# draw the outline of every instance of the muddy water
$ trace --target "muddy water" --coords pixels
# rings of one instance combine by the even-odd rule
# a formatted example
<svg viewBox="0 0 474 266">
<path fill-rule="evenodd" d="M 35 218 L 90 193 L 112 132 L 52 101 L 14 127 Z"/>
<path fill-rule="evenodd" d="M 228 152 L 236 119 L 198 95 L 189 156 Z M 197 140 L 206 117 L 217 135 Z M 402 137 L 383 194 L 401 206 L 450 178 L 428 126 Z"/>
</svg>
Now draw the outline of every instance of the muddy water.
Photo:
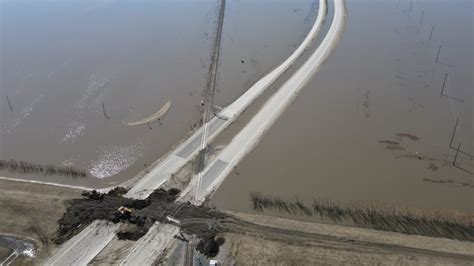
<svg viewBox="0 0 474 266">
<path fill-rule="evenodd" d="M 474 35 L 472 27 L 473 11 L 472 1 L 415 1 L 410 11 L 410 1 L 347 1 L 348 19 L 344 34 L 336 49 L 313 79 L 252 152 L 243 160 L 215 194 L 212 201 L 217 207 L 251 212 L 250 193 L 259 192 L 291 199 L 298 198 L 310 204 L 314 198 L 348 202 L 372 202 L 430 209 L 451 209 L 474 213 L 474 162 L 472 157 L 459 153 L 455 168 L 452 163 L 457 152 L 449 147 L 456 119 L 459 118 L 459 124 L 451 145 L 470 154 L 474 154 L 473 105 L 473 59 Z M 440 95 L 446 72 L 448 76 L 442 96 Z M 436 58 L 441 44 L 441 50 L 437 63 Z M 430 40 L 432 25 L 435 26 Z"/>
<path fill-rule="evenodd" d="M 205 89 L 212 44 L 215 35 L 219 1 L 203 1 L 142 1 L 130 3 L 125 1 L 20 2 L 6 2 L 1 4 L 2 56 L 1 60 L 0 159 L 13 159 L 45 164 L 72 166 L 88 170 L 89 176 L 85 179 L 71 179 L 58 177 L 22 176 L 1 171 L 0 175 L 56 182 L 100 187 L 115 184 L 128 179 L 165 153 L 189 132 L 200 116 L 199 102 Z M 289 55 L 304 37 L 314 18 L 314 1 L 227 1 L 216 104 L 221 105 L 227 104 L 237 97 L 254 82 Z M 168 100 L 172 101 L 170 110 L 161 123 L 132 127 L 124 124 L 145 117 L 159 110 Z M 282 26 L 278 32 L 272 31 L 276 18 Z"/>
<path fill-rule="evenodd" d="M 28 258 L 34 258 L 36 255 L 36 249 L 34 244 L 25 240 L 10 236 L 4 236 L 0 235 L 0 251 L 3 251 L 4 254 L 0 253 L 0 261 L 3 263 L 9 256 L 16 257 L 20 256 Z M 9 260 L 10 264 L 12 261 L 12 257 Z M 13 252 L 16 255 L 12 255 Z M 1 250 L 4 249 L 5 251 Z"/>
</svg>

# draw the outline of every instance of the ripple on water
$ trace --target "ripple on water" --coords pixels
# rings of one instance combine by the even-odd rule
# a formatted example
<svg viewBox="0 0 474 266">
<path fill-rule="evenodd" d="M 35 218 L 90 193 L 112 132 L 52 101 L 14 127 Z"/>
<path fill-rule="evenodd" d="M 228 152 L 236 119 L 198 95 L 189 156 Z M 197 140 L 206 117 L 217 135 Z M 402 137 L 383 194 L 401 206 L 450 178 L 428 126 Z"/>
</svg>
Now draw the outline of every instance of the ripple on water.
<svg viewBox="0 0 474 266">
<path fill-rule="evenodd" d="M 99 152 L 99 157 L 97 160 L 93 161 L 89 170 L 91 175 L 101 179 L 115 175 L 119 173 L 127 168 L 137 161 L 139 158 L 143 157 L 143 149 L 144 147 L 141 141 L 136 143 L 128 146 L 117 146 L 113 145 L 100 147 Z"/>
<path fill-rule="evenodd" d="M 14 133 L 16 129 L 26 118 L 30 116 L 37 105 L 44 98 L 44 94 L 41 94 L 36 98 L 27 106 L 22 109 L 21 110 L 16 116 L 13 120 L 12 119 L 8 125 L 8 122 L 6 126 L 6 130 L 10 135 Z"/>
<path fill-rule="evenodd" d="M 86 89 L 79 100 L 74 104 L 74 109 L 81 115 L 87 110 L 98 111 L 100 106 L 103 101 L 104 95 L 104 91 L 105 87 L 109 80 L 106 78 L 97 79 L 93 74 L 89 79 L 89 81 Z"/>
<path fill-rule="evenodd" d="M 77 154 L 75 155 L 74 155 L 67 159 L 62 162 L 62 165 L 66 167 L 72 167 L 76 165 L 80 160 L 80 156 L 81 155 Z"/>
<path fill-rule="evenodd" d="M 62 138 L 62 142 L 69 142 L 74 143 L 76 138 L 83 135 L 86 127 L 87 126 L 83 123 L 75 121 L 70 123 L 65 130 L 65 135 L 63 139 Z"/>
</svg>

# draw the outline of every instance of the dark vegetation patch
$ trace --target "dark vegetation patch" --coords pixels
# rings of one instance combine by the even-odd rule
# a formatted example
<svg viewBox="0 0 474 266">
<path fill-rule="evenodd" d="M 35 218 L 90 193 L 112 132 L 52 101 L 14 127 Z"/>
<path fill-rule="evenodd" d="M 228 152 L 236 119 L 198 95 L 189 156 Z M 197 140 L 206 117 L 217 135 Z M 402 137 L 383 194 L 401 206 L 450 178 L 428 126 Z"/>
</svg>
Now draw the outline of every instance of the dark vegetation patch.
<svg viewBox="0 0 474 266">
<path fill-rule="evenodd" d="M 399 145 L 388 145 L 387 144 L 386 149 L 391 150 L 395 150 L 402 151 L 406 150 L 405 148 Z"/>
<path fill-rule="evenodd" d="M 383 140 L 379 141 L 379 143 L 393 145 L 397 145 L 401 144 L 397 141 L 386 140 Z"/>
<path fill-rule="evenodd" d="M 381 230 L 397 232 L 408 234 L 420 235 L 474 241 L 474 220 L 470 217 L 458 216 L 436 213 L 430 214 L 402 209 L 393 208 L 380 208 L 364 206 L 347 206 L 334 202 L 315 199 L 311 207 L 298 200 L 285 200 L 278 197 L 269 196 L 258 193 L 251 193 L 251 199 L 254 211 L 262 212 L 265 210 L 271 210 L 286 213 L 292 215 L 301 215 L 310 216 L 317 215 L 322 218 L 328 218 L 337 223 L 345 223 L 354 224 L 358 226 Z"/>
<path fill-rule="evenodd" d="M 413 141 L 416 141 L 420 139 L 418 136 L 412 134 L 406 133 L 398 133 L 397 132 L 396 137 L 401 138 L 399 139 L 407 138 Z"/>
<path fill-rule="evenodd" d="M 150 227 L 156 222 L 167 223 L 172 223 L 165 217 L 170 216 L 180 221 L 180 227 L 182 232 L 191 235 L 195 235 L 204 241 L 203 247 L 203 251 L 210 250 L 204 255 L 213 256 L 215 242 L 211 244 L 210 239 L 214 239 L 217 234 L 224 231 L 223 227 L 213 226 L 217 221 L 225 219 L 226 215 L 218 210 L 203 206 L 195 206 L 188 202 L 184 203 L 175 202 L 180 191 L 176 189 L 172 189 L 168 190 L 160 189 L 155 190 L 147 199 L 141 200 L 126 198 L 121 196 L 127 192 L 125 188 L 116 188 L 105 194 L 95 191 L 87 192 L 83 192 L 83 198 L 75 199 L 71 200 L 66 212 L 58 222 L 59 226 L 56 238 L 53 241 L 58 244 L 62 243 L 69 239 L 79 232 L 95 220 L 106 220 L 116 223 L 120 222 L 123 223 L 117 235 L 119 239 L 137 240 L 147 233 Z"/>
<path fill-rule="evenodd" d="M 425 182 L 441 184 L 450 184 L 464 186 L 462 187 L 474 188 L 474 184 L 467 182 L 462 182 L 456 181 L 452 179 L 438 179 L 424 178 L 423 181 Z"/>
<path fill-rule="evenodd" d="M 66 167 L 50 165 L 44 165 L 27 162 L 23 161 L 9 160 L 0 160 L 0 170 L 5 170 L 11 172 L 23 174 L 36 174 L 49 175 L 47 176 L 53 175 L 57 175 L 71 177 L 76 178 L 80 177 L 82 178 L 87 176 L 86 171 L 78 169 L 71 167 Z"/>
<path fill-rule="evenodd" d="M 439 168 L 435 163 L 431 162 L 430 162 L 428 166 L 428 169 L 433 171 L 437 171 Z"/>
<path fill-rule="evenodd" d="M 214 257 L 219 253 L 219 249 L 220 245 L 224 244 L 225 240 L 225 239 L 221 237 L 216 237 L 215 234 L 204 239 L 201 239 L 198 244 L 196 248 L 197 250 L 203 254 L 204 254 L 209 257 Z"/>
</svg>

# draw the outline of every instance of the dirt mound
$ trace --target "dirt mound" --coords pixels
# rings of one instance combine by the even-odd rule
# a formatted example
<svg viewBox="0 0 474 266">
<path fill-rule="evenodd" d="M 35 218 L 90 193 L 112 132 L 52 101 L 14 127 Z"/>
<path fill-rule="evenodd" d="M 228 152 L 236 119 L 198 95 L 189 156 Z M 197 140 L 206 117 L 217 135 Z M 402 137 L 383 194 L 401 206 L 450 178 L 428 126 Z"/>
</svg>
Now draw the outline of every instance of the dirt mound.
<svg viewBox="0 0 474 266">
<path fill-rule="evenodd" d="M 147 231 L 145 227 L 134 224 L 132 224 L 126 223 L 128 224 L 124 224 L 120 227 L 120 231 L 117 234 L 118 239 L 123 240 L 131 240 L 136 241 L 141 238 L 141 237 L 147 233 Z"/>
<path fill-rule="evenodd" d="M 215 239 L 216 235 L 224 230 L 218 226 L 219 222 L 227 217 L 225 214 L 217 210 L 204 206 L 195 206 L 189 203 L 181 203 L 175 202 L 180 191 L 176 189 L 165 190 L 161 189 L 156 189 L 146 200 L 138 200 L 121 197 L 127 191 L 122 188 L 117 188 L 105 194 L 94 191 L 82 192 L 84 198 L 72 200 L 68 208 L 62 218 L 58 221 L 59 225 L 57 236 L 53 241 L 58 244 L 62 243 L 70 238 L 95 220 L 107 220 L 115 223 L 122 222 L 123 224 L 117 234 L 119 239 L 137 240 L 144 235 L 155 222 L 170 223 L 170 221 L 165 217 L 170 216 L 181 221 L 180 226 L 182 231 L 188 234 L 192 234 L 204 240 L 202 248 L 204 254 L 211 256 L 223 241 Z"/>
<path fill-rule="evenodd" d="M 109 195 L 122 196 L 128 192 L 128 190 L 126 188 L 122 187 L 116 187 L 114 188 L 107 193 Z"/>
<path fill-rule="evenodd" d="M 221 237 L 217 237 L 217 239 L 215 235 L 209 237 L 205 239 L 201 239 L 196 248 L 197 250 L 208 257 L 215 257 L 219 252 L 219 248 L 225 241 L 225 239 Z"/>
</svg>

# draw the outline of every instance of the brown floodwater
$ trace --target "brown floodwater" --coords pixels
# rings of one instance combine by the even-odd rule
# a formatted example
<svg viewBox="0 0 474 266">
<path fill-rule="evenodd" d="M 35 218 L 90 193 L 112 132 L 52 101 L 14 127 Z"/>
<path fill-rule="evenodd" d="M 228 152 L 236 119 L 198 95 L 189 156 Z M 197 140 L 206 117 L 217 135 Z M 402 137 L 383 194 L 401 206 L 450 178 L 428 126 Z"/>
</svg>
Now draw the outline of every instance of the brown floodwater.
<svg viewBox="0 0 474 266">
<path fill-rule="evenodd" d="M 309 204 L 315 199 L 325 199 L 347 203 L 357 202 L 386 204 L 429 209 L 449 209 L 474 213 L 474 157 L 474 119 L 472 106 L 474 102 L 474 57 L 473 2 L 469 0 L 443 1 L 415 1 L 410 9 L 410 1 L 371 1 L 353 0 L 347 2 L 348 19 L 342 37 L 335 50 L 312 80 L 256 147 L 235 169 L 213 196 L 212 203 L 218 207 L 237 211 L 251 211 L 250 194 L 256 192 L 292 200 L 297 198 Z M 453 163 L 459 143 L 461 151 L 453 168 Z M 453 132 L 457 118 L 459 122 L 453 138 Z M 299 219 L 313 219 L 300 216 Z M 444 89 L 443 84 L 447 73 Z"/>
<path fill-rule="evenodd" d="M 167 152 L 188 133 L 200 117 L 200 101 L 205 89 L 220 3 L 216 0 L 196 1 L 141 1 L 62 1 L 48 2 L 26 1 L 1 1 L 1 19 L 0 156 L 1 160 L 19 160 L 42 164 L 76 167 L 87 171 L 89 177 L 75 179 L 52 176 L 22 175 L 0 171 L 0 175 L 76 185 L 100 187 L 116 184 L 130 178 Z M 229 0 L 226 5 L 215 104 L 222 106 L 230 103 L 261 77 L 285 59 L 303 39 L 311 26 L 317 11 L 314 0 L 284 1 L 271 1 Z M 170 99 L 172 103 L 166 118 L 147 126 L 128 126 L 124 124 L 145 117 L 159 110 Z M 278 31 L 273 29 L 278 21 Z"/>
</svg>

